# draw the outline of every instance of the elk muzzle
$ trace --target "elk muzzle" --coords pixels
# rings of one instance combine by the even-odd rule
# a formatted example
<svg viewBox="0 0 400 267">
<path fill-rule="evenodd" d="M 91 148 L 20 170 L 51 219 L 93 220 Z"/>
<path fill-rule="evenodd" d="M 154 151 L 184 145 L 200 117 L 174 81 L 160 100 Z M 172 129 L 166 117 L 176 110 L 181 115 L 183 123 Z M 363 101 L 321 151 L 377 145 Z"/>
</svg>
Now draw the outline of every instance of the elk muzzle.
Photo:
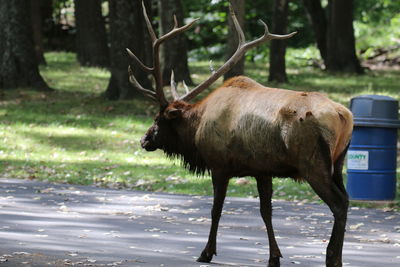
<svg viewBox="0 0 400 267">
<path fill-rule="evenodd" d="M 141 145 L 141 147 L 147 151 L 155 151 L 157 148 L 153 139 L 152 136 L 150 136 L 146 134 L 146 135 L 143 136 L 140 141 Z"/>
</svg>

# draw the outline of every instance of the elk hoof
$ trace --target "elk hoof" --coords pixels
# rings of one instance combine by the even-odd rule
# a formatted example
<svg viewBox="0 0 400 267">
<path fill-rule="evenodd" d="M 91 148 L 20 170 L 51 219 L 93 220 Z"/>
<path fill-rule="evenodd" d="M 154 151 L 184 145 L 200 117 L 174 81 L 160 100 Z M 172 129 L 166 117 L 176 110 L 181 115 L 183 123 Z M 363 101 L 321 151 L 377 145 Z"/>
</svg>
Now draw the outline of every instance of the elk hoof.
<svg viewBox="0 0 400 267">
<path fill-rule="evenodd" d="M 276 257 L 274 258 L 270 258 L 268 263 L 268 267 L 280 267 L 280 257 Z"/>
<path fill-rule="evenodd" d="M 332 262 L 326 262 L 326 267 L 342 267 L 342 263 L 340 262 L 330 263 Z"/>
<path fill-rule="evenodd" d="M 215 253 L 210 253 L 206 251 L 203 251 L 200 256 L 197 260 L 197 262 L 202 262 L 207 263 L 211 262 L 212 258 Z"/>
<path fill-rule="evenodd" d="M 342 261 L 340 260 L 334 259 L 330 260 L 332 259 L 327 259 L 326 262 L 326 266 L 329 267 L 342 267 Z"/>
</svg>

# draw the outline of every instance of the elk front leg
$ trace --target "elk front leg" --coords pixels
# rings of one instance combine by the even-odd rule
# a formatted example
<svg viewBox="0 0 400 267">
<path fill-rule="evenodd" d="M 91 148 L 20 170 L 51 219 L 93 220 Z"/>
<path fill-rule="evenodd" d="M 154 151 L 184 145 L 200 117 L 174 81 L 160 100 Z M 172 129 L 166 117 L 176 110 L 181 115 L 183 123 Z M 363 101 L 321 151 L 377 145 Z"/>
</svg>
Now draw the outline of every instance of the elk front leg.
<svg viewBox="0 0 400 267">
<path fill-rule="evenodd" d="M 216 237 L 220 218 L 226 193 L 229 180 L 227 177 L 213 173 L 212 174 L 212 180 L 214 193 L 213 208 L 212 206 L 211 216 L 212 220 L 211 225 L 208 241 L 205 247 L 200 256 L 197 260 L 199 262 L 211 262 L 213 255 L 216 255 Z"/>
<path fill-rule="evenodd" d="M 272 224 L 272 206 L 271 202 L 272 194 L 272 177 L 268 176 L 264 177 L 256 177 L 257 182 L 257 186 L 259 194 L 260 204 L 260 212 L 267 229 L 269 244 L 269 253 L 270 251 L 269 258 L 268 267 L 276 267 L 280 266 L 280 259 L 282 256 L 279 248 L 276 241 Z"/>
</svg>

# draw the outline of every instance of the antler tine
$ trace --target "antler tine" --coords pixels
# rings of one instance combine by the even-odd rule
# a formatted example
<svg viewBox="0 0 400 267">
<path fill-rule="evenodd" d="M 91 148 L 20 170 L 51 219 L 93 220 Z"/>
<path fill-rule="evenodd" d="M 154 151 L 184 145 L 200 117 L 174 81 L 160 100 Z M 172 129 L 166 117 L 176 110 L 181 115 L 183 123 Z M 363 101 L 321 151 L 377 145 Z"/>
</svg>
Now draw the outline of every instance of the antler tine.
<svg viewBox="0 0 400 267">
<path fill-rule="evenodd" d="M 193 26 L 199 19 L 199 18 L 194 19 L 194 20 L 187 24 L 181 27 L 176 27 L 178 26 L 177 23 L 176 16 L 174 16 L 174 21 L 175 25 L 173 29 L 169 32 L 162 36 L 157 40 L 156 44 L 159 45 L 163 42 L 174 37 L 180 33 L 181 33 L 187 30 Z"/>
<path fill-rule="evenodd" d="M 170 83 L 171 93 L 174 99 L 175 100 L 179 99 L 179 96 L 177 92 L 177 85 L 175 81 L 174 72 L 172 69 L 171 74 Z"/>
<path fill-rule="evenodd" d="M 241 27 L 239 22 L 238 21 L 235 13 L 233 8 L 231 4 L 230 3 L 229 8 L 231 17 L 238 35 L 238 47 L 239 49 L 240 45 L 245 43 L 245 36 L 243 31 Z"/>
<path fill-rule="evenodd" d="M 173 17 L 174 21 L 174 28 L 178 28 L 178 23 L 176 15 L 174 13 Z"/>
<path fill-rule="evenodd" d="M 145 20 L 147 28 L 153 43 L 157 40 L 157 38 L 155 32 L 151 23 L 148 17 L 146 8 L 144 2 L 145 1 L 142 1 L 142 5 L 143 13 Z"/>
<path fill-rule="evenodd" d="M 136 56 L 130 49 L 126 48 L 126 50 L 130 57 L 136 61 L 141 68 L 146 72 L 147 72 L 151 73 L 153 70 L 153 68 L 147 67 L 141 60 L 136 57 Z"/>
<path fill-rule="evenodd" d="M 234 11 L 231 5 L 230 6 L 231 16 L 235 26 L 239 38 L 239 42 L 238 47 L 234 54 L 216 71 L 206 80 L 180 98 L 180 100 L 189 101 L 211 85 L 213 83 L 220 77 L 235 65 L 245 53 L 245 52 L 254 47 L 260 44 L 273 39 L 286 39 L 292 37 L 296 32 L 291 33 L 286 35 L 278 35 L 269 33 L 267 25 L 262 21 L 261 21 L 264 26 L 265 30 L 264 35 L 257 39 L 250 42 L 246 43 L 244 34 L 237 19 Z"/>
<path fill-rule="evenodd" d="M 259 38 L 248 43 L 245 45 L 247 46 L 246 51 L 258 45 L 259 44 L 267 41 L 276 39 L 277 40 L 282 40 L 287 39 L 297 34 L 297 32 L 293 32 L 285 35 L 272 34 L 270 33 L 267 25 L 264 21 L 260 20 L 259 21 L 263 24 L 264 28 L 264 35 Z"/>
<path fill-rule="evenodd" d="M 137 80 L 134 75 L 132 69 L 130 65 L 128 67 L 129 79 L 130 83 L 134 86 L 141 92 L 145 95 L 156 101 L 157 101 L 157 96 L 155 92 L 144 88 L 142 86 Z"/>
<path fill-rule="evenodd" d="M 186 93 L 187 95 L 189 93 L 189 89 L 184 80 L 183 79 L 182 83 Z"/>
</svg>

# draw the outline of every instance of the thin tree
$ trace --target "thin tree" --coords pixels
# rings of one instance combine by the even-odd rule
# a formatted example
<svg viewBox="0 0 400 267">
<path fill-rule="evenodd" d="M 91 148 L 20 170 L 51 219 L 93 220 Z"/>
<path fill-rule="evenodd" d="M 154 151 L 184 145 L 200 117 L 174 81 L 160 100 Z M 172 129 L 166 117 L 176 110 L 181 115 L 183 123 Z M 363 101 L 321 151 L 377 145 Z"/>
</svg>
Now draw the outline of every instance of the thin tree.
<svg viewBox="0 0 400 267">
<path fill-rule="evenodd" d="M 328 0 L 328 12 L 329 10 L 327 37 L 327 55 L 325 64 L 328 71 L 354 73 L 362 74 L 363 70 L 357 57 L 355 47 L 355 41 L 353 23 L 353 0 Z"/>
<path fill-rule="evenodd" d="M 327 56 L 327 21 L 324 8 L 322 6 L 320 0 L 302 0 L 307 13 L 307 15 L 312 26 L 314 33 L 318 49 L 319 49 L 321 57 L 325 63 Z"/>
<path fill-rule="evenodd" d="M 225 58 L 229 59 L 233 55 L 237 48 L 238 42 L 238 38 L 236 30 L 231 16 L 228 16 L 228 26 L 229 32 L 228 30 L 227 46 Z M 245 10 L 245 0 L 231 0 L 230 2 L 234 10 L 239 23 L 244 30 Z M 245 74 L 244 73 L 245 58 L 243 56 L 236 65 L 226 73 L 224 75 L 224 81 L 232 77 Z"/>
<path fill-rule="evenodd" d="M 286 40 L 271 40 L 269 63 L 270 62 L 269 72 L 269 76 L 268 81 L 287 82 L 288 80 L 286 72 L 285 54 L 286 52 Z M 273 17 L 272 28 L 271 32 L 278 34 L 282 34 L 286 33 L 287 29 L 288 19 L 288 4 L 289 0 L 274 0 L 274 10 Z"/>
<path fill-rule="evenodd" d="M 135 62 L 131 62 L 126 50 L 128 48 L 137 55 L 138 58 L 145 62 L 146 40 L 144 33 L 146 28 L 143 22 L 143 13 L 141 4 L 141 0 L 109 0 L 110 34 L 110 61 L 111 77 L 105 93 L 106 98 L 113 100 L 131 99 L 135 97 L 141 96 L 135 88 L 129 83 L 127 70 L 129 65 L 131 65 L 134 73 L 138 80 L 144 86 L 151 87 L 150 82 L 147 76 L 139 67 Z"/>
<path fill-rule="evenodd" d="M 30 1 L 22 0 L 9 0 L 5 1 L 0 1 L 0 62 L 0 87 L 5 89 L 22 87 L 31 87 L 38 90 L 47 91 L 51 90 L 39 73 L 38 64 L 36 59 L 32 33 L 32 29 L 30 21 Z"/>
<path fill-rule="evenodd" d="M 163 81 L 165 85 L 170 84 L 171 71 L 174 71 L 176 81 L 185 81 L 188 85 L 193 84 L 188 66 L 187 45 L 187 37 L 183 34 L 173 39 L 169 40 L 163 44 L 161 57 Z M 161 34 L 168 32 L 174 27 L 174 17 L 175 15 L 179 26 L 183 24 L 184 15 L 183 12 L 183 8 L 181 0 L 159 0 L 159 15 L 161 19 L 160 24 Z"/>
<path fill-rule="evenodd" d="M 30 4 L 31 22 L 33 34 L 33 38 L 36 58 L 38 63 L 46 65 L 46 61 L 44 55 L 43 32 L 43 16 L 42 12 L 44 4 L 45 5 L 52 5 L 51 1 L 47 0 L 30 0 Z"/>
<path fill-rule="evenodd" d="M 109 67 L 109 52 L 107 42 L 106 31 L 101 9 L 101 0 L 74 0 L 75 8 L 76 27 L 77 31 L 76 36 L 76 46 L 77 58 L 81 65 L 88 66 Z"/>
</svg>

